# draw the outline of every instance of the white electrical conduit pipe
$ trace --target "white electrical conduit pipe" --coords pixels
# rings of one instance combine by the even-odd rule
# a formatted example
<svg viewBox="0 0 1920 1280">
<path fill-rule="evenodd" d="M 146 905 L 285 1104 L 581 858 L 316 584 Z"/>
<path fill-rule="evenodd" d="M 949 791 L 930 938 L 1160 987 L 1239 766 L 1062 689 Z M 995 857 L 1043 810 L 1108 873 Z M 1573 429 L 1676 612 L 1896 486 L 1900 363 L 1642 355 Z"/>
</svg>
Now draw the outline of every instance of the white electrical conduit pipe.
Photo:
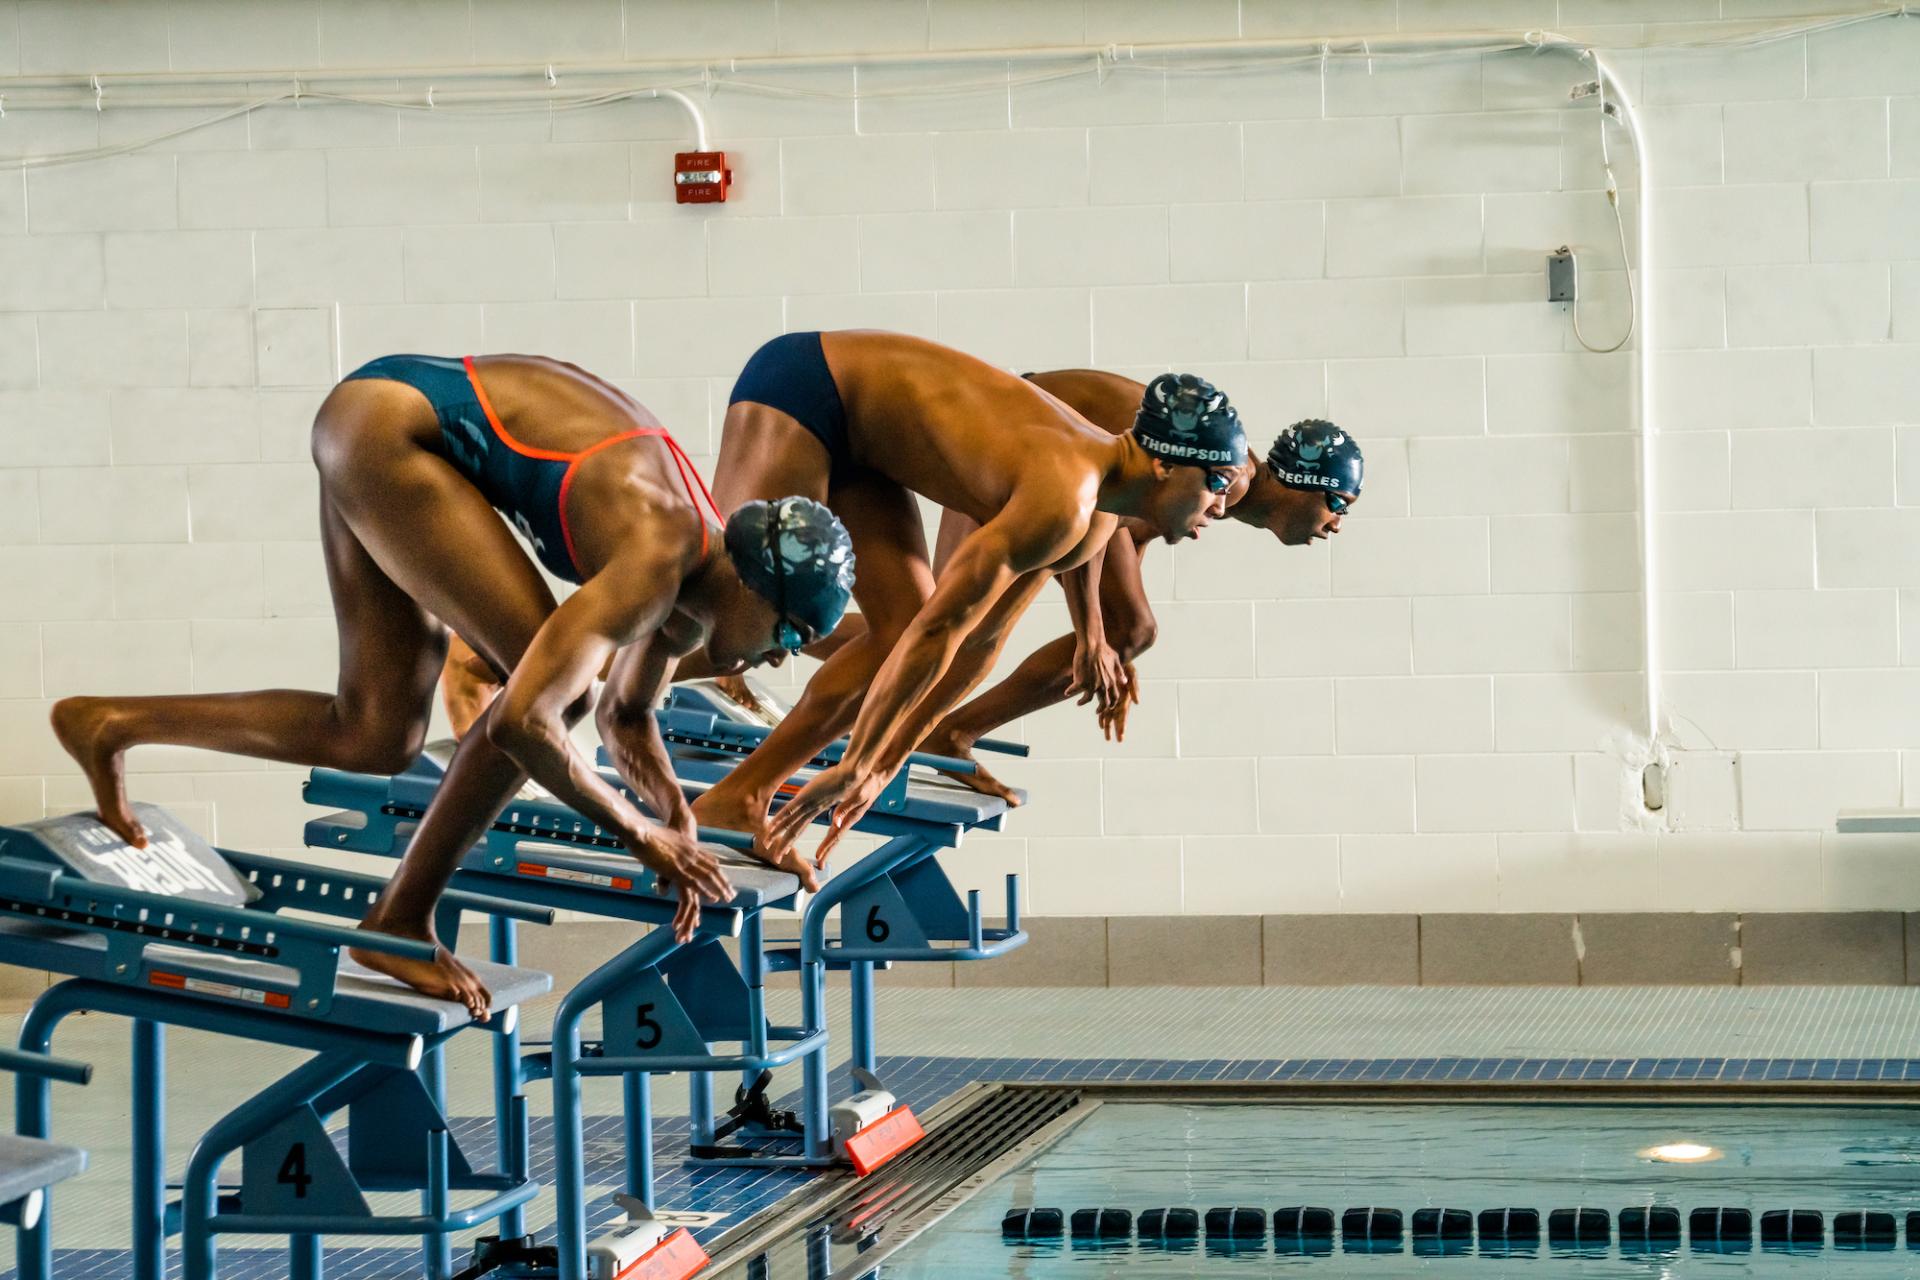
<svg viewBox="0 0 1920 1280">
<path fill-rule="evenodd" d="M 1484 33 L 1434 33 L 1312 39 L 1260 40 L 887 53 L 870 55 L 773 55 L 704 62 L 684 60 L 521 68 L 479 67 L 384 68 L 373 71 L 146 72 L 84 76 L 31 76 L 0 79 L 0 117 L 10 97 L 17 108 L 96 108 L 128 106 L 229 108 L 229 116 L 277 101 L 342 100 L 415 108 L 521 104 L 577 109 L 630 98 L 655 97 L 674 102 L 690 115 L 699 149 L 707 149 L 705 120 L 696 103 L 678 89 L 656 86 L 611 88 L 603 93 L 561 91 L 560 74 L 573 81 L 656 73 L 678 75 L 685 86 L 821 97 L 912 96 L 914 87 L 861 95 L 753 84 L 741 77 L 754 71 L 887 67 L 1055 64 L 1074 74 L 1072 64 L 1090 61 L 1101 70 L 1158 64 L 1173 72 L 1219 70 L 1239 64 L 1362 58 L 1367 60 L 1531 50 L 1588 61 L 1630 139 L 1638 160 L 1636 262 L 1624 265 L 1641 276 L 1638 341 L 1633 344 L 1634 410 L 1640 441 L 1639 462 L 1646 740 L 1649 766 L 1662 765 L 1662 690 L 1658 659 L 1659 599 L 1653 502 L 1657 466 L 1653 396 L 1654 281 L 1650 275 L 1652 230 L 1651 166 L 1628 89 L 1589 46 L 1553 32 L 1534 31 L 1515 36 Z M 1751 47 L 1916 11 L 1905 3 L 1812 21 L 1755 26 L 1741 33 L 1647 46 L 1683 49 Z M 179 135 L 198 124 L 137 143 L 64 157 L 14 157 L 12 164 L 23 166 L 118 152 Z M 403 80 L 427 80 L 431 86 L 419 97 L 404 101 L 396 86 Z M 227 96 L 179 93 L 188 86 L 245 89 L 252 93 Z M 539 76 L 545 87 L 503 88 L 497 81 Z M 441 90 L 438 85 L 494 82 L 490 88 Z M 392 93 L 368 92 L 368 82 L 397 82 Z"/>
<path fill-rule="evenodd" d="M 673 103 L 684 111 L 694 132 L 697 150 L 708 150 L 707 125 L 703 111 L 687 94 L 672 88 L 631 88 L 561 98 L 553 88 L 442 89 L 432 84 L 410 98 L 398 93 L 341 92 L 315 88 L 302 76 L 286 89 L 260 94 L 237 104 L 231 95 L 153 94 L 142 95 L 116 92 L 110 102 L 105 88 L 85 98 L 61 100 L 48 91 L 20 94 L 0 79 L 0 119 L 8 105 L 17 110 L 135 108 L 222 109 L 222 114 L 121 148 L 102 149 L 102 154 L 113 154 L 158 142 L 268 105 L 336 102 L 388 106 L 403 109 L 435 109 L 499 105 L 507 109 L 564 107 L 582 109 L 636 99 L 658 99 Z M 0 167 L 42 167 L 92 158 L 84 153 L 68 156 L 0 156 Z"/>
<path fill-rule="evenodd" d="M 644 59 L 614 63 L 444 67 L 395 67 L 299 72 L 299 83 L 363 86 L 378 81 L 428 79 L 437 83 L 536 77 L 553 84 L 561 77 L 628 76 L 647 73 L 723 72 L 734 75 L 761 69 L 786 70 L 1084 61 L 1090 58 L 1138 60 L 1143 55 L 1179 58 L 1247 54 L 1258 58 L 1375 55 L 1583 46 L 1550 32 L 1533 31 L 1515 35 L 1489 32 L 1390 33 L 1377 36 L 1202 41 L 1128 45 L 1035 46 L 964 50 L 891 52 L 867 54 L 767 55 L 711 60 L 694 58 Z M 110 89 L 178 84 L 256 87 L 289 79 L 287 69 L 252 70 L 35 75 L 0 78 L 0 89 L 8 93 L 39 89 L 85 90 L 89 106 L 96 86 Z M 1730 33 L 1691 40 L 1664 40 L 1633 47 L 1699 49 L 1751 46 L 1918 11 L 1920 6 L 1901 4 L 1781 23 L 1729 23 Z M 696 77 L 694 83 L 723 83 Z"/>
</svg>

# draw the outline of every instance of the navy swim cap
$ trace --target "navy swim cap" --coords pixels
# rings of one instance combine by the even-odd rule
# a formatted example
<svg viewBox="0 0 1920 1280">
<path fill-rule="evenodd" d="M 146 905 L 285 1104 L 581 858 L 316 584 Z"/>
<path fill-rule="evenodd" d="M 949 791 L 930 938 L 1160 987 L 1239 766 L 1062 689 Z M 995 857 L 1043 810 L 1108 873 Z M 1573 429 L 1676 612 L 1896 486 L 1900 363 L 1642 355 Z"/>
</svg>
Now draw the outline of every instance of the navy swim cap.
<svg viewBox="0 0 1920 1280">
<path fill-rule="evenodd" d="M 1328 505 L 1338 513 L 1346 506 L 1333 495 L 1344 494 L 1357 499 L 1361 492 L 1365 462 L 1359 445 L 1349 433 L 1327 421 L 1307 418 L 1284 429 L 1269 450 L 1267 461 L 1276 478 L 1289 488 L 1322 492 L 1328 496 Z"/>
<path fill-rule="evenodd" d="M 1133 434 L 1144 449 L 1163 462 L 1210 468 L 1244 466 L 1247 456 L 1247 442 L 1236 411 L 1225 395 L 1204 379 L 1192 374 L 1161 374 L 1148 385 L 1135 419 Z"/>
<path fill-rule="evenodd" d="M 826 506 L 800 495 L 771 502 L 756 501 L 745 504 L 727 520 L 724 536 L 725 547 L 743 582 L 782 613 L 781 622 L 793 619 L 809 629 L 808 642 L 832 633 L 849 605 L 854 579 L 854 558 L 849 535 L 838 518 Z"/>
</svg>

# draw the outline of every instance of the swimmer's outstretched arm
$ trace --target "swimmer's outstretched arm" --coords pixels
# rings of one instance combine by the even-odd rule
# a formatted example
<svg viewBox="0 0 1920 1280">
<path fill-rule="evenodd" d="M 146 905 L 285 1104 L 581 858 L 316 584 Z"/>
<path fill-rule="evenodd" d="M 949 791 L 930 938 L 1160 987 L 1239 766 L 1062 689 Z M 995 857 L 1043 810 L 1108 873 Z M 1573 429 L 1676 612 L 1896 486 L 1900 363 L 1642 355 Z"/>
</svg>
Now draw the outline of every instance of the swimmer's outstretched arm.
<svg viewBox="0 0 1920 1280">
<path fill-rule="evenodd" d="M 1095 700 L 1098 713 L 1104 717 L 1125 695 L 1125 676 L 1119 656 L 1106 639 L 1100 596 L 1100 586 L 1107 543 L 1103 545 L 1082 565 L 1059 575 L 1073 628 L 1075 645 L 1069 694 L 1080 693 L 1079 705 Z"/>
<path fill-rule="evenodd" d="M 1016 720 L 1068 698 L 1074 682 L 1073 660 L 1077 642 L 1075 635 L 1064 635 L 1034 651 L 1005 679 L 977 697 L 951 711 L 925 738 L 921 747 L 936 754 L 970 755 L 974 743 Z M 1123 739 L 1128 709 L 1140 701 L 1140 683 L 1132 665 L 1155 641 L 1156 624 L 1141 575 L 1142 548 L 1124 523 L 1108 543 L 1103 558 L 1100 591 L 1105 642 L 1115 650 L 1127 677 L 1125 694 L 1113 712 L 1100 717 L 1107 736 Z"/>
<path fill-rule="evenodd" d="M 795 842 L 808 824 L 829 808 L 834 809 L 832 824 L 815 857 L 821 860 L 863 814 L 916 743 L 898 731 L 945 676 L 958 648 L 1020 575 L 1056 562 L 1084 535 L 1086 515 L 1030 502 L 1009 507 L 964 540 L 941 575 L 932 594 L 882 665 L 864 700 L 841 762 L 815 776 L 769 821 L 769 845 L 781 849 Z M 936 719 L 950 708 L 936 705 L 921 710 L 926 720 Z"/>
<path fill-rule="evenodd" d="M 676 660 L 657 636 L 622 648 L 613 659 L 607 686 L 596 703 L 595 717 L 600 736 L 618 773 L 647 803 L 660 822 L 693 839 L 697 830 L 695 817 L 676 776 L 653 710 L 668 682 L 675 677 Z"/>
<path fill-rule="evenodd" d="M 1015 622 L 1054 576 L 1039 570 L 1022 576 L 1002 594 L 994 610 L 966 637 L 939 683 L 896 723 L 880 755 L 890 763 L 881 777 L 890 777 L 925 738 L 935 723 L 974 691 L 992 669 Z"/>
<path fill-rule="evenodd" d="M 494 671 L 490 664 L 456 633 L 450 633 L 448 654 L 442 672 L 442 694 L 453 738 L 457 741 L 463 739 L 485 712 L 504 686 L 504 682 Z M 611 661 L 598 678 L 603 681 L 609 678 Z"/>
<path fill-rule="evenodd" d="M 715 858 L 684 833 L 652 822 L 607 781 L 577 747 L 568 732 L 568 709 L 591 691 L 594 678 L 618 647 L 651 639 L 670 614 L 685 567 L 671 539 L 636 539 L 634 548 L 614 561 L 560 605 L 537 633 L 485 721 L 490 740 L 558 798 L 586 818 L 617 834 L 635 858 L 681 889 L 674 925 L 676 938 L 689 940 L 697 923 L 700 900 L 727 902 L 733 890 Z"/>
</svg>

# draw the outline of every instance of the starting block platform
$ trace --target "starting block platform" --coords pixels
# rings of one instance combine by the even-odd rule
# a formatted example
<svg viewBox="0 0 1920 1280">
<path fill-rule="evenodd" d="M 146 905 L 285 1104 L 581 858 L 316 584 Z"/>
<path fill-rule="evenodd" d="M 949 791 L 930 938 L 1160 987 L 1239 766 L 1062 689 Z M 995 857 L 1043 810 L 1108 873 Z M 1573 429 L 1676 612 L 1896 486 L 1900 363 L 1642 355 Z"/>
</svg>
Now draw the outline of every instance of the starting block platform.
<svg viewBox="0 0 1920 1280">
<path fill-rule="evenodd" d="M 715 680 L 697 680 L 674 685 L 656 718 L 683 781 L 709 784 L 716 782 L 763 742 L 789 709 L 751 679 L 745 680 L 754 701 L 751 706 L 734 699 Z M 949 824 L 963 830 L 998 830 L 1009 806 L 1003 801 L 953 783 L 923 778 L 912 773 L 916 767 L 952 774 L 971 774 L 976 766 L 970 761 L 915 751 L 874 803 L 859 829 L 883 836 L 896 834 L 885 820 L 889 814 L 909 815 L 922 835 L 929 824 Z M 839 762 L 847 745 L 843 738 L 823 749 L 782 791 L 789 795 L 817 770 Z M 1024 744 L 983 738 L 975 749 L 1024 757 L 1029 750 Z M 1015 789 L 1021 804 L 1028 798 L 1025 790 Z"/>
<path fill-rule="evenodd" d="M 859 1088 L 836 1107 L 830 1101 L 827 1054 L 810 1055 L 804 1067 L 802 1108 L 797 1118 L 768 1110 L 757 1081 L 744 1080 L 726 1120 L 714 1123 L 710 1082 L 694 1082 L 692 1113 L 695 1158 L 723 1163 L 816 1166 L 854 1157 L 846 1137 L 886 1119 L 897 1100 L 879 1079 L 873 972 L 897 963 L 986 960 L 1023 946 L 1027 936 L 1020 927 L 1017 876 L 1007 877 L 1004 926 L 986 926 L 977 890 L 963 901 L 937 859 L 940 852 L 958 848 L 967 832 L 1001 830 L 1010 807 L 1006 801 L 915 769 L 962 775 L 975 768 L 969 761 L 914 752 L 854 829 L 886 839 L 882 847 L 835 873 L 805 905 L 797 939 L 765 943 L 770 969 L 799 972 L 805 1021 L 824 1019 L 826 973 L 848 972 L 852 1011 L 850 1058 Z M 788 709 L 749 678 L 750 706 L 734 698 L 713 680 L 676 684 L 656 717 L 678 773 L 692 794 L 727 775 L 770 734 Z M 842 758 L 843 740 L 830 745 L 780 789 L 776 810 L 818 771 Z M 983 739 L 978 748 L 1025 756 L 1024 745 Z M 721 1149 L 719 1139 L 737 1134 L 746 1142 Z M 798 1141 L 798 1152 L 780 1149 Z"/>
<path fill-rule="evenodd" d="M 554 1095 L 557 1223 L 553 1248 L 541 1251 L 525 1240 L 523 1214 L 503 1215 L 496 1261 L 509 1269 L 551 1252 L 561 1280 L 597 1277 L 602 1260 L 636 1258 L 674 1238 L 650 1218 L 654 1184 L 652 1074 L 729 1071 L 758 1075 L 824 1048 L 823 1024 L 770 1025 L 764 1006 L 764 965 L 756 939 L 761 911 L 794 904 L 799 880 L 737 853 L 745 838 L 732 833 L 701 832 L 729 841 L 709 848 L 720 856 L 736 894 L 728 903 L 702 905 L 695 938 L 685 945 L 659 927 L 597 967 L 562 998 L 550 1046 L 522 1046 L 510 1035 L 495 1045 L 496 1130 L 525 1157 L 523 1129 L 506 1122 L 529 1082 L 550 1079 Z M 464 856 L 454 885 L 558 910 L 657 926 L 672 922 L 678 889 L 662 885 L 612 836 L 536 788 L 528 788 L 502 811 L 485 836 Z M 309 845 L 402 857 L 445 772 L 448 751 L 436 747 L 392 779 L 315 769 L 307 785 L 308 802 L 342 807 L 306 824 Z M 619 1077 L 623 1087 L 627 1225 L 594 1241 L 587 1241 L 582 1082 L 591 1077 Z M 494 919 L 489 952 L 496 962 L 510 963 L 518 949 L 513 920 Z M 596 1010 L 603 1031 L 599 1039 L 586 1038 L 581 1028 Z M 742 961 L 737 966 L 720 941 L 742 937 Z"/>
<path fill-rule="evenodd" d="M 460 1004 L 430 998 L 345 957 L 346 949 L 430 962 L 436 951 L 427 943 L 305 918 L 306 914 L 359 919 L 385 888 L 380 879 L 213 847 L 162 808 L 134 806 L 150 837 L 145 849 L 128 845 L 91 815 L 72 815 L 0 830 L 0 961 L 67 975 L 35 1001 L 19 1033 L 24 1052 L 45 1054 L 61 1021 L 77 1012 L 104 1012 L 132 1018 L 133 1259 L 135 1280 L 161 1280 L 168 1237 L 181 1237 L 181 1273 L 189 1280 L 214 1280 L 219 1234 L 287 1235 L 287 1273 L 296 1280 L 318 1280 L 326 1234 L 413 1236 L 423 1240 L 425 1275 L 438 1280 L 452 1274 L 447 1237 L 522 1205 L 539 1190 L 523 1168 L 475 1169 L 448 1135 L 440 1049 L 451 1036 L 476 1025 L 500 1035 L 514 1031 L 519 1004 L 551 989 L 550 976 L 507 964 L 480 967 L 493 995 L 489 1018 L 477 1025 Z M 315 1056 L 214 1123 L 195 1146 L 178 1200 L 169 1202 L 164 1156 L 164 1028 L 170 1024 L 312 1051 Z M 16 1088 L 16 1129 L 25 1138 L 46 1139 L 51 1124 L 48 1079 L 26 1076 Z M 51 1280 L 51 1231 L 45 1214 L 20 1234 L 21 1280 Z M 552 914 L 537 906 L 455 892 L 445 908 L 543 922 Z M 368 1192 L 418 1192 L 419 1214 L 376 1213 Z M 221 1165 L 237 1154 L 243 1167 L 239 1191 L 219 1187 Z M 328 1116 L 348 1113 L 344 1154 L 324 1127 Z"/>
<path fill-rule="evenodd" d="M 882 848 L 837 873 L 803 905 L 796 878 L 735 853 L 723 859 L 737 894 L 729 903 L 703 905 L 695 941 L 681 946 L 660 928 L 592 971 L 560 1003 L 551 1046 L 519 1046 L 511 1036 L 495 1041 L 496 1126 L 505 1145 L 516 1140 L 507 1118 L 526 1083 L 549 1078 L 554 1087 L 558 1274 L 566 1280 L 588 1275 L 600 1243 L 586 1240 L 579 1080 L 596 1075 L 622 1078 L 626 1169 L 623 1204 L 641 1225 L 654 1200 L 651 1074 L 688 1073 L 694 1159 L 726 1165 L 817 1167 L 843 1160 L 872 1168 L 912 1141 L 914 1121 L 875 1075 L 873 971 L 899 962 L 989 959 L 1023 944 L 1015 877 L 1009 877 L 1005 927 L 986 926 L 977 891 L 963 901 L 935 859 L 974 829 L 998 830 L 1009 806 L 1001 799 L 903 769 L 857 829 L 886 838 Z M 453 882 L 461 889 L 604 918 L 659 925 L 672 920 L 675 902 L 611 835 L 531 784 L 509 803 L 463 860 Z M 388 778 L 315 769 L 306 785 L 307 802 L 335 810 L 306 824 L 309 846 L 402 857 L 445 776 L 453 747 L 437 743 L 403 773 Z M 676 687 L 658 721 L 686 794 L 697 797 L 763 740 L 771 724 L 706 681 Z M 855 1092 L 836 1107 L 829 1098 L 824 983 L 829 969 L 848 972 L 853 995 Z M 763 999 L 767 973 L 797 971 L 804 997 L 799 1027 L 769 1025 Z M 773 1109 L 766 1095 L 772 1067 L 803 1062 L 803 1103 L 798 1115 Z M 784 942 L 765 939 L 765 911 L 800 909 L 800 937 Z M 518 951 L 513 919 L 492 921 L 489 956 L 511 964 Z M 734 1108 L 723 1118 L 715 1114 L 713 1076 L 739 1074 Z M 702 829 L 699 836 L 722 852 L 751 846 L 745 834 Z M 916 755 L 916 766 L 952 772 L 969 770 L 967 761 Z M 524 1219 L 516 1210 L 501 1217 L 502 1238 L 520 1239 Z M 597 1042 L 581 1036 L 582 1021 L 597 1008 L 605 1032 Z M 737 963 L 719 944 L 726 936 L 739 938 Z M 812 765 L 783 790 L 790 796 L 811 774 Z M 836 913 L 857 931 L 828 929 Z M 839 758 L 839 743 L 814 764 Z"/>
</svg>

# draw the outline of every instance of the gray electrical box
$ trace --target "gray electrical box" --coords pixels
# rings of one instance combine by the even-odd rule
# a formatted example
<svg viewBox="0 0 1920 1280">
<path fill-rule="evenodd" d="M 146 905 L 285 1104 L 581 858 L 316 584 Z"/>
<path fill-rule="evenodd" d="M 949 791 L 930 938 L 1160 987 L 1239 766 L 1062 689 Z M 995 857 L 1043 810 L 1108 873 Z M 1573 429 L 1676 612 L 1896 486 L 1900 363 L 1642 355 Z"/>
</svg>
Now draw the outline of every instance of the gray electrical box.
<svg viewBox="0 0 1920 1280">
<path fill-rule="evenodd" d="M 1576 260 L 1570 248 L 1563 245 L 1547 257 L 1548 301 L 1554 303 L 1573 303 L 1577 296 L 1577 283 Z"/>
</svg>

